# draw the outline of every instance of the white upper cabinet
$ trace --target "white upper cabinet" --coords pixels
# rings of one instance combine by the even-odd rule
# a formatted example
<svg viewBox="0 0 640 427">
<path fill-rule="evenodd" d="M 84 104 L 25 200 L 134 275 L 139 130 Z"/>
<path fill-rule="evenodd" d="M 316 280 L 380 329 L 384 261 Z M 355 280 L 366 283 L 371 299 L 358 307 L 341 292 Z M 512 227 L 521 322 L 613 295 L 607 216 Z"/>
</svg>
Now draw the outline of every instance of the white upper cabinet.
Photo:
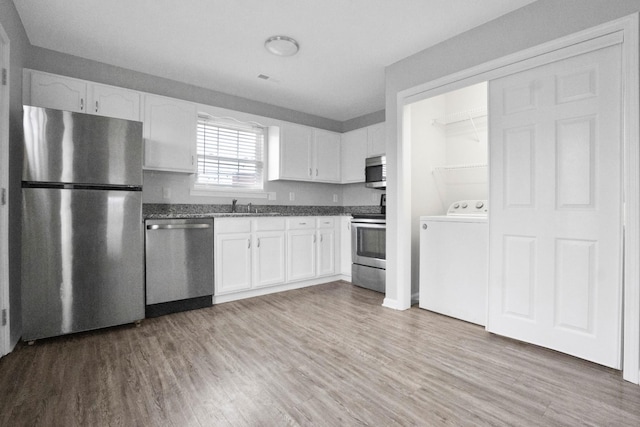
<svg viewBox="0 0 640 427">
<path fill-rule="evenodd" d="M 280 179 L 301 180 L 310 180 L 312 171 L 311 167 L 312 145 L 313 133 L 311 128 L 304 126 L 289 124 L 280 127 Z"/>
<path fill-rule="evenodd" d="M 342 178 L 340 183 L 357 183 L 366 181 L 364 171 L 366 158 L 385 154 L 386 147 L 385 138 L 385 122 L 347 132 L 342 134 L 341 161 Z"/>
<path fill-rule="evenodd" d="M 78 79 L 25 69 L 25 92 L 24 103 L 29 105 L 75 112 L 80 112 L 130 120 L 140 120 L 140 93 L 122 88 L 95 83 Z"/>
<path fill-rule="evenodd" d="M 98 84 L 88 84 L 88 103 L 87 112 L 94 114 L 111 117 L 139 121 L 140 119 L 140 93 L 122 88 Z"/>
<path fill-rule="evenodd" d="M 86 112 L 86 106 L 87 102 L 86 97 L 87 83 L 81 80 L 44 73 L 36 72 L 30 72 L 30 98 L 24 102 L 34 106 L 77 112 Z"/>
<path fill-rule="evenodd" d="M 357 183 L 365 181 L 365 161 L 368 151 L 368 142 L 367 138 L 368 128 L 362 128 L 342 134 L 341 159 L 342 183 Z"/>
<path fill-rule="evenodd" d="M 143 134 L 145 141 L 144 169 L 192 173 L 196 172 L 196 164 L 195 157 L 196 153 L 197 109 L 195 104 L 171 98 L 146 94 L 144 98 L 144 126 Z"/>
<path fill-rule="evenodd" d="M 384 155 L 386 152 L 386 146 L 385 123 L 383 122 L 372 125 L 367 128 L 367 134 L 368 148 L 367 157 L 371 157 L 380 155 Z"/>
<path fill-rule="evenodd" d="M 337 133 L 295 124 L 284 123 L 280 126 L 269 128 L 269 141 L 268 145 L 269 159 L 268 180 L 284 180 L 307 181 L 340 183 L 340 134 Z"/>
<path fill-rule="evenodd" d="M 312 159 L 314 162 L 312 168 L 313 172 L 312 180 L 324 182 L 340 183 L 340 176 L 341 138 L 340 134 L 328 131 L 317 129 L 313 129 L 313 149 L 314 155 Z"/>
</svg>

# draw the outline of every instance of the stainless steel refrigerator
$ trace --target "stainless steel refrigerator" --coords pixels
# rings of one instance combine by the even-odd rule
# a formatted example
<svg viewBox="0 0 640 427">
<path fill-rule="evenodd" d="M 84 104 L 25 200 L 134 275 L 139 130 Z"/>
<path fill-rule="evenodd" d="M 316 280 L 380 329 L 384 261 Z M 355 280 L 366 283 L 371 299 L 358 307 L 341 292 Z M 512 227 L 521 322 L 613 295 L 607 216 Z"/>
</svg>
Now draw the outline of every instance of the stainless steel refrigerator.
<svg viewBox="0 0 640 427">
<path fill-rule="evenodd" d="M 142 216 L 142 123 L 87 114 L 24 106 L 24 145 L 22 227 L 22 296 L 23 340 L 27 341 L 133 322 L 144 317 L 143 225 Z"/>
</svg>

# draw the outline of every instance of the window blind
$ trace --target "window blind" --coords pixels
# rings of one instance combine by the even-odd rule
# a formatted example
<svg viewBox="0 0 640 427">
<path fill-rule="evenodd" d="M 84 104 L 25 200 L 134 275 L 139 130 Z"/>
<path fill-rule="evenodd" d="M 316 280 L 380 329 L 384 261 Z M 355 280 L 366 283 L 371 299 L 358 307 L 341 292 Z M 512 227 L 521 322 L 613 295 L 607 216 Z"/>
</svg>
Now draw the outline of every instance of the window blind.
<svg viewBox="0 0 640 427">
<path fill-rule="evenodd" d="M 197 184 L 258 189 L 263 189 L 263 159 L 264 129 L 257 127 L 237 127 L 206 117 L 199 117 L 197 129 Z"/>
</svg>

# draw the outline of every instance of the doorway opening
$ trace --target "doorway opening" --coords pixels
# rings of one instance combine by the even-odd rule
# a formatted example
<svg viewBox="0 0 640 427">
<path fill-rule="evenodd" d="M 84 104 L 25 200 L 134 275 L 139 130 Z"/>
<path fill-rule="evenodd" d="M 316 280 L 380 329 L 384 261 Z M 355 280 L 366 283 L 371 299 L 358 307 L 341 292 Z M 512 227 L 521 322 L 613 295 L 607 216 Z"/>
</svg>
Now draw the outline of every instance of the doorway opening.
<svg viewBox="0 0 640 427">
<path fill-rule="evenodd" d="M 482 82 L 454 90 L 406 105 L 404 111 L 405 128 L 410 141 L 412 153 L 411 157 L 412 255 L 412 293 L 412 303 L 419 301 L 420 249 L 420 216 L 445 215 L 449 207 L 455 202 L 463 200 L 488 200 L 488 133 L 487 82 Z"/>
</svg>

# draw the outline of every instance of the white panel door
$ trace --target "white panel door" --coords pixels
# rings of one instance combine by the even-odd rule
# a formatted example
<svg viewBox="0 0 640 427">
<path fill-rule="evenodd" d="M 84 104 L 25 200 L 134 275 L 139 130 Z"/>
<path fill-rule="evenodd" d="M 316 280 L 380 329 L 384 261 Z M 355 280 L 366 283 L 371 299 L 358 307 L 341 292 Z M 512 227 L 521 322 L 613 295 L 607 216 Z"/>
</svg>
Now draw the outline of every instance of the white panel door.
<svg viewBox="0 0 640 427">
<path fill-rule="evenodd" d="M 489 331 L 553 349 L 614 368 L 621 367 L 621 289 L 622 255 L 621 186 L 622 182 L 621 143 L 621 48 L 617 45 L 560 61 L 490 82 L 490 240 Z"/>
</svg>

